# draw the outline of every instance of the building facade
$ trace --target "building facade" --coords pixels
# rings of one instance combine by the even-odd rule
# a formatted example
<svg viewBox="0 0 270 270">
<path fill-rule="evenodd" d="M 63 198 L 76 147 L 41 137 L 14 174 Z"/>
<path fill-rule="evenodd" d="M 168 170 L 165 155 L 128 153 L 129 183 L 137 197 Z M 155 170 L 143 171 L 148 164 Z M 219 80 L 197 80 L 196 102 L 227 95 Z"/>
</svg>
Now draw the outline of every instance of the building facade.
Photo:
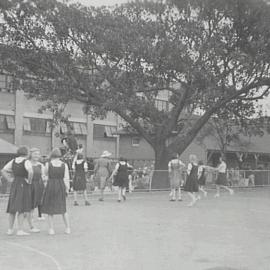
<svg viewBox="0 0 270 270">
<path fill-rule="evenodd" d="M 30 147 L 37 147 L 41 149 L 42 155 L 46 155 L 50 152 L 52 148 L 61 146 L 61 134 L 64 134 L 67 130 L 65 123 L 61 123 L 53 128 L 51 124 L 53 119 L 52 113 L 40 113 L 40 109 L 43 104 L 35 99 L 28 99 L 25 93 L 20 90 L 14 91 L 11 86 L 11 82 L 8 76 L 4 75 L 0 75 L 0 137 L 10 143 L 17 145 L 27 145 Z M 102 151 L 107 150 L 112 153 L 112 157 L 116 158 L 119 154 L 119 140 L 115 135 L 119 119 L 117 115 L 109 112 L 105 119 L 98 119 L 94 120 L 89 116 L 83 113 L 83 106 L 80 102 L 73 101 L 66 106 L 63 114 L 69 117 L 69 121 L 73 127 L 78 143 L 83 145 L 86 157 L 98 157 Z"/>
</svg>

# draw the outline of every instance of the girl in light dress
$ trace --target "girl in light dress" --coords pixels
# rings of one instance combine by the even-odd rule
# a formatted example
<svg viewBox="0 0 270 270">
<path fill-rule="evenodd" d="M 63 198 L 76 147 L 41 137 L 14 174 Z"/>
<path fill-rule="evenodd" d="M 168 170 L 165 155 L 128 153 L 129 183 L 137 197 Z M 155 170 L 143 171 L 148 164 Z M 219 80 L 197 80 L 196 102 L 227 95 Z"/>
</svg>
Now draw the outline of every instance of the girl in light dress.
<svg viewBox="0 0 270 270">
<path fill-rule="evenodd" d="M 230 188 L 228 187 L 227 172 L 227 164 L 225 163 L 225 159 L 222 155 L 219 159 L 219 163 L 220 162 L 218 166 L 215 170 L 218 172 L 218 176 L 216 182 L 216 191 L 215 198 L 221 197 L 220 196 L 220 190 L 221 188 L 227 190 L 232 196 L 234 193 L 234 191 Z"/>
<path fill-rule="evenodd" d="M 65 225 L 65 233 L 70 235 L 71 231 L 70 226 L 69 219 L 66 208 L 66 198 L 70 187 L 69 170 L 67 164 L 61 161 L 61 153 L 60 149 L 56 148 L 51 152 L 50 161 L 46 164 L 45 168 L 45 172 L 47 176 L 47 180 L 45 185 L 45 189 L 42 207 L 42 213 L 47 214 L 48 218 L 49 234 L 54 235 L 55 233 L 53 219 L 54 215 L 62 215 L 63 220 Z"/>
<path fill-rule="evenodd" d="M 174 154 L 171 161 L 168 164 L 168 168 L 170 183 L 171 190 L 170 195 L 170 201 L 176 201 L 176 195 L 178 189 L 178 201 L 182 201 L 181 192 L 181 184 L 183 180 L 183 171 L 182 171 L 185 166 L 185 165 L 179 158 L 178 154 Z"/>
<path fill-rule="evenodd" d="M 16 216 L 17 214 L 18 224 L 17 236 L 26 236 L 30 234 L 24 231 L 23 224 L 26 216 L 30 228 L 30 232 L 35 233 L 41 231 L 34 227 L 32 223 L 31 211 L 32 209 L 32 187 L 33 171 L 31 163 L 28 159 L 27 160 L 29 151 L 26 146 L 20 146 L 17 151 L 17 157 L 6 164 L 2 170 L 2 174 L 8 181 L 12 182 L 9 197 L 7 209 L 7 213 L 9 214 L 9 228 L 7 232 L 8 235 L 12 235 L 14 232 L 14 225 Z"/>
</svg>

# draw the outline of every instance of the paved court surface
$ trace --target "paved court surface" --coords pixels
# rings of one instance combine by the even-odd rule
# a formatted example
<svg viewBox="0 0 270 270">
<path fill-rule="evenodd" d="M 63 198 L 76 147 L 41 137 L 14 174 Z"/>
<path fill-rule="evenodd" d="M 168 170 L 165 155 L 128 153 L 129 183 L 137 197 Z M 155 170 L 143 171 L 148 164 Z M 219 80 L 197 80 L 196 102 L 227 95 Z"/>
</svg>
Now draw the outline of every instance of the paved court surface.
<svg viewBox="0 0 270 270">
<path fill-rule="evenodd" d="M 82 206 L 74 207 L 70 198 L 68 203 L 72 227 L 72 235 L 65 235 L 63 225 L 60 217 L 56 217 L 56 236 L 47 236 L 46 222 L 36 222 L 43 232 L 27 237 L 6 236 L 7 217 L 4 212 L 6 205 L 6 199 L 0 200 L 0 270 L 32 270 L 145 270 L 256 270 L 270 270 L 270 189 L 259 189 L 246 191 L 237 191 L 234 197 L 225 194 L 219 199 L 213 199 L 213 193 L 209 194 L 208 198 L 202 200 L 193 208 L 188 208 L 186 194 L 183 202 L 168 202 L 168 193 L 138 193 L 130 195 L 127 202 L 118 204 L 113 196 L 108 196 L 105 202 L 98 202 L 96 196 L 91 199 L 92 206 L 88 207 Z"/>
</svg>

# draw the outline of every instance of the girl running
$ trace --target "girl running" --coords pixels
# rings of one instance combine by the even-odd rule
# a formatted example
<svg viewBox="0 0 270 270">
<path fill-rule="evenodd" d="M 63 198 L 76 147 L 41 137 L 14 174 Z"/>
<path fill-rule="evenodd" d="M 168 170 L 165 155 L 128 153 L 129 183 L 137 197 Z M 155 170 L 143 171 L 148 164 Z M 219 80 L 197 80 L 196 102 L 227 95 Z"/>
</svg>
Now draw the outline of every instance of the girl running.
<svg viewBox="0 0 270 270">
<path fill-rule="evenodd" d="M 128 188 L 129 182 L 129 174 L 128 169 L 129 167 L 127 162 L 124 158 L 120 158 L 118 163 L 117 163 L 115 168 L 112 174 L 112 177 L 114 177 L 114 181 L 113 184 L 114 186 L 118 186 L 118 202 L 121 202 L 122 200 L 126 201 L 126 189 Z"/>
<path fill-rule="evenodd" d="M 188 192 L 188 194 L 192 200 L 188 206 L 192 206 L 196 203 L 199 198 L 197 195 L 196 195 L 199 190 L 198 185 L 198 163 L 196 155 L 190 155 L 189 159 L 190 161 L 187 168 L 187 178 L 184 190 Z"/>
<path fill-rule="evenodd" d="M 201 191 L 204 195 L 204 197 L 207 197 L 207 192 L 204 187 L 205 187 L 206 181 L 206 176 L 205 171 L 206 173 L 206 168 L 201 160 L 200 162 L 199 160 L 198 177 L 199 191 Z"/>
<path fill-rule="evenodd" d="M 48 214 L 48 218 L 49 232 L 50 236 L 55 234 L 53 220 L 54 215 L 62 215 L 65 226 L 65 233 L 70 235 L 71 231 L 70 228 L 69 219 L 66 208 L 66 197 L 68 193 L 69 189 L 69 172 L 67 164 L 61 161 L 61 154 L 60 149 L 56 148 L 51 152 L 50 158 L 50 162 L 46 164 L 45 171 L 48 179 L 46 184 L 42 208 L 42 213 Z"/>
</svg>

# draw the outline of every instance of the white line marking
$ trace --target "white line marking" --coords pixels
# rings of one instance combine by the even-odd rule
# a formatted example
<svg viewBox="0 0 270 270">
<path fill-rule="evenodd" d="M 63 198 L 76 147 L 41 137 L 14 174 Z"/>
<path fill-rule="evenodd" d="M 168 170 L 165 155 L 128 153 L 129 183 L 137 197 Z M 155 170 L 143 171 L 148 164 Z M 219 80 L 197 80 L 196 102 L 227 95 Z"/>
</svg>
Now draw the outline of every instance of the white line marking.
<svg viewBox="0 0 270 270">
<path fill-rule="evenodd" d="M 49 259 L 53 262 L 56 267 L 57 270 L 62 270 L 62 269 L 58 261 L 52 256 L 44 252 L 34 248 L 20 244 L 17 243 L 7 242 L 8 244 L 22 248 L 36 253 Z"/>
</svg>

